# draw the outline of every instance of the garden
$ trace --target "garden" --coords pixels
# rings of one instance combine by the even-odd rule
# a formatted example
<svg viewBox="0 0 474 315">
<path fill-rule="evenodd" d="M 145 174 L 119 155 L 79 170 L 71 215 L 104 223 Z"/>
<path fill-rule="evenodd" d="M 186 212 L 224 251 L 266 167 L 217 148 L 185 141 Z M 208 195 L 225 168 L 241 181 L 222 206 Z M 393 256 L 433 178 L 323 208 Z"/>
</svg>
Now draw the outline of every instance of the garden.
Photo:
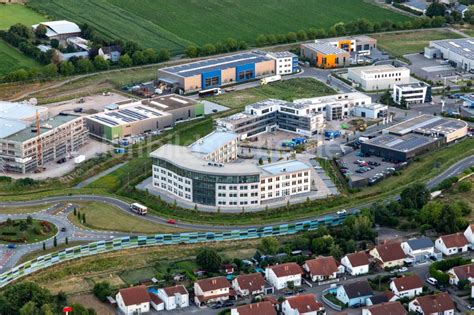
<svg viewBox="0 0 474 315">
<path fill-rule="evenodd" d="M 9 218 L 7 220 L 0 223 L 0 242 L 7 243 L 30 243 L 42 241 L 54 236 L 57 232 L 57 229 L 55 225 L 47 221 L 39 220 L 34 220 L 29 216 L 25 219 L 19 219 L 13 220 Z"/>
</svg>

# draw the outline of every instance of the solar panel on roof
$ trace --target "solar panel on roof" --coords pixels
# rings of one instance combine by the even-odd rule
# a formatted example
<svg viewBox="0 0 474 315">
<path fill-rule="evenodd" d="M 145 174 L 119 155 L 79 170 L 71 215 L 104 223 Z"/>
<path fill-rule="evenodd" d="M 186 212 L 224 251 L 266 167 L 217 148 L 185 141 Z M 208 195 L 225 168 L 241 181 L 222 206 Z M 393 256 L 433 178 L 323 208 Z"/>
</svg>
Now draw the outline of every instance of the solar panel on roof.
<svg viewBox="0 0 474 315">
<path fill-rule="evenodd" d="M 113 126 L 117 126 L 119 124 L 116 122 L 101 116 L 95 116 L 94 118 L 101 121 L 111 125 Z"/>
<path fill-rule="evenodd" d="M 123 113 L 124 114 L 135 118 L 139 120 L 147 119 L 148 117 L 139 113 L 131 111 L 132 110 L 125 109 L 124 110 L 120 110 L 119 113 Z"/>
<path fill-rule="evenodd" d="M 161 114 L 155 111 L 139 106 L 136 107 L 136 108 L 147 112 L 150 113 L 151 113 L 156 116 L 162 116 Z"/>
<path fill-rule="evenodd" d="M 133 122 L 137 120 L 130 117 L 125 116 L 115 112 L 110 112 L 112 113 L 107 113 L 105 114 L 111 117 L 114 117 L 123 121 L 128 122 Z"/>
</svg>

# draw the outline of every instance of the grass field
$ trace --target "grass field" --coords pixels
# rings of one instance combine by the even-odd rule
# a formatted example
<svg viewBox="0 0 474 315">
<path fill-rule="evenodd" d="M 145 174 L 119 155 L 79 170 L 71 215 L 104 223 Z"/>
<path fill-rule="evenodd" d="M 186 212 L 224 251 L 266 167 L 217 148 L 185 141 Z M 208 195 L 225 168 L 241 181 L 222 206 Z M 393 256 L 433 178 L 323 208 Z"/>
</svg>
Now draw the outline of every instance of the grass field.
<svg viewBox="0 0 474 315">
<path fill-rule="evenodd" d="M 160 233 L 182 232 L 182 230 L 172 227 L 161 225 L 141 219 L 125 213 L 121 210 L 107 204 L 96 202 L 84 202 L 82 203 L 78 203 L 79 206 L 78 211 L 86 215 L 86 223 L 84 224 L 80 223 L 76 216 L 72 213 L 68 215 L 69 220 L 74 224 L 89 229 L 93 229 L 108 230 L 131 233 L 141 233 L 145 234 Z"/>
<path fill-rule="evenodd" d="M 460 38 L 463 36 L 448 30 L 425 30 L 413 32 L 392 33 L 384 34 L 377 34 L 372 36 L 378 40 L 378 47 L 394 56 L 399 57 L 407 54 L 421 52 L 428 45 L 429 41 L 453 38 Z"/>
<path fill-rule="evenodd" d="M 255 1 L 251 0 L 182 0 L 178 1 L 168 0 L 140 0 L 136 1 L 122 0 L 30 0 L 28 5 L 55 19 L 66 19 L 81 23 L 89 23 L 104 35 L 110 38 L 133 39 L 146 47 L 161 48 L 168 48 L 175 52 L 180 52 L 190 44 L 216 43 L 231 37 L 253 43 L 259 34 L 275 34 L 311 28 L 328 28 L 341 21 L 346 22 L 365 17 L 373 22 L 388 20 L 394 21 L 407 21 L 407 17 L 368 3 L 363 0 L 280 0 L 276 1 L 268 0 Z M 345 11 L 341 8 L 351 8 Z"/>
<path fill-rule="evenodd" d="M 50 207 L 52 205 L 50 204 L 46 204 L 44 205 L 33 206 L 23 207 L 0 207 L 0 214 L 14 214 L 27 213 L 31 213 L 41 211 L 46 209 Z"/>
<path fill-rule="evenodd" d="M 31 9 L 25 6 L 17 4 L 10 4 L 8 5 L 0 5 L 0 30 L 7 29 L 12 25 L 17 23 L 21 23 L 28 26 L 49 20 L 47 18 Z"/>
<path fill-rule="evenodd" d="M 10 224 L 6 221 L 0 224 L 0 243 L 29 243 L 41 241 L 45 240 L 53 236 L 57 233 L 57 229 L 55 225 L 49 222 L 44 222 L 37 220 L 32 220 L 31 224 L 27 224 L 27 220 L 21 219 L 16 220 L 12 220 Z"/>
<path fill-rule="evenodd" d="M 0 75 L 5 74 L 9 72 L 23 68 L 26 69 L 40 65 L 35 61 L 22 54 L 21 52 L 10 46 L 7 43 L 0 39 Z M 2 6 L 0 4 L 0 9 Z"/>
<path fill-rule="evenodd" d="M 255 88 L 242 90 L 228 93 L 218 96 L 210 98 L 209 100 L 231 108 L 242 108 L 246 105 L 250 104 L 269 98 L 273 98 L 291 101 L 295 99 L 313 97 L 335 94 L 336 91 L 317 80 L 310 78 L 300 78 L 296 79 L 286 80 Z"/>
</svg>

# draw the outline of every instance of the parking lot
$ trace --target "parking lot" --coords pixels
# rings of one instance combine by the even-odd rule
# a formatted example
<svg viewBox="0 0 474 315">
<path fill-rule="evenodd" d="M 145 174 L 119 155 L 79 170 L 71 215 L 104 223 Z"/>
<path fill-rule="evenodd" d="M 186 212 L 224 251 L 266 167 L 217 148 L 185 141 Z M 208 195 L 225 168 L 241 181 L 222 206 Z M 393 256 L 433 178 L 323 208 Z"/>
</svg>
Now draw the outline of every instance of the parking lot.
<svg viewBox="0 0 474 315">
<path fill-rule="evenodd" d="M 345 167 L 341 172 L 345 173 L 345 176 L 350 178 L 352 182 L 362 181 L 367 180 L 368 185 L 374 184 L 393 174 L 395 170 L 395 163 L 385 161 L 380 157 L 375 156 L 367 157 L 361 156 L 360 150 L 356 150 L 344 156 L 340 160 L 340 166 Z M 377 178 L 376 180 L 370 181 L 371 178 Z"/>
</svg>

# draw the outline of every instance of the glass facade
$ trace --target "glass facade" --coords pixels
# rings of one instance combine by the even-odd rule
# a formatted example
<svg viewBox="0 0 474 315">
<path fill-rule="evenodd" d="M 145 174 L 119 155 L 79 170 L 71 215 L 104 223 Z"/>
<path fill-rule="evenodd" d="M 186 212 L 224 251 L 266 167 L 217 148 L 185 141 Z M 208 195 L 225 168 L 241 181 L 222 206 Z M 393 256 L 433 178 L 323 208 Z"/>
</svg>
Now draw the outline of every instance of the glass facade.
<svg viewBox="0 0 474 315">
<path fill-rule="evenodd" d="M 165 160 L 154 158 L 154 165 L 164 168 L 177 174 L 177 175 L 191 179 L 193 184 L 193 202 L 208 205 L 216 205 L 215 194 L 216 184 L 220 183 L 225 184 L 259 183 L 259 174 L 247 175 L 218 175 L 202 173 L 195 171 L 191 171 L 183 169 Z"/>
</svg>

